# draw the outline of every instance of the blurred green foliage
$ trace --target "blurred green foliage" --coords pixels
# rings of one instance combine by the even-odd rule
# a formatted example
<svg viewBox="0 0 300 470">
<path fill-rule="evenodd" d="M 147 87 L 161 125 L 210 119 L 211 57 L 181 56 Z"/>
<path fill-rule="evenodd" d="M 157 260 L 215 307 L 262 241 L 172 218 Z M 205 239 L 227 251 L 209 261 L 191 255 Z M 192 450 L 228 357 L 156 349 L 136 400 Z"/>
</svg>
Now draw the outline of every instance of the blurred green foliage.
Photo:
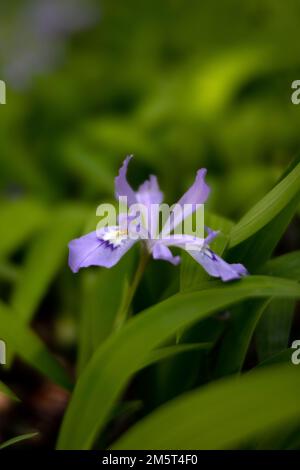
<svg viewBox="0 0 300 470">
<path fill-rule="evenodd" d="M 299 159 L 283 174 L 299 148 L 300 108 L 291 102 L 291 83 L 300 77 L 300 57 L 298 51 L 300 1 L 253 0 L 249 2 L 206 0 L 127 0 L 75 0 L 80 8 L 95 7 L 95 18 L 80 28 L 71 13 L 59 34 L 54 21 L 54 32 L 27 42 L 27 34 L 37 26 L 32 15 L 37 0 L 11 0 L 0 13 L 0 78 L 7 81 L 7 104 L 0 107 L 0 333 L 9 339 L 8 364 L 0 379 L 1 394 L 8 399 L 15 391 L 15 355 L 62 389 L 74 390 L 61 430 L 58 445 L 62 448 L 105 447 L 115 441 L 115 446 L 145 445 L 139 436 L 140 429 L 158 445 L 228 446 L 289 448 L 300 448 L 299 427 L 293 421 L 299 414 L 299 400 L 294 386 L 295 371 L 286 366 L 243 374 L 261 363 L 289 362 L 287 350 L 293 322 L 295 299 L 299 297 L 299 251 L 269 260 L 299 207 Z M 128 177 L 135 186 L 151 173 L 157 174 L 167 202 L 175 202 L 191 183 L 198 168 L 207 167 L 211 191 L 205 223 L 223 232 L 212 247 L 233 262 L 244 262 L 254 276 L 227 286 L 211 280 L 191 258 L 185 255 L 180 269 L 158 262 L 149 265 L 132 304 L 134 317 L 116 334 L 115 316 L 129 287 L 137 256 L 134 251 L 112 270 L 90 268 L 73 277 L 67 266 L 67 241 L 95 228 L 97 204 L 112 200 L 115 175 L 125 155 L 134 153 L 134 171 Z M 176 411 L 189 411 L 189 434 L 176 432 L 179 441 L 172 441 L 172 433 L 161 436 L 157 429 L 168 424 L 169 418 L 180 424 Z M 284 253 L 299 248 L 299 235 L 295 222 L 279 250 Z M 21 427 L 22 435 L 10 442 L 11 428 L 0 423 L 0 442 L 8 440 L 10 444 L 31 436 L 32 426 Z M 278 387 L 290 406 L 282 407 L 276 394 L 268 401 L 269 387 Z M 14 60 L 27 79 L 7 73 L 9 62 Z M 199 426 L 212 431 L 207 441 L 196 433 Z M 57 5 L 68 5 L 69 0 L 56 1 L 56 22 L 62 12 Z M 120 437 L 122 431 L 140 419 L 142 423 Z M 241 373 L 241 381 L 234 376 L 215 384 L 214 379 Z M 22 400 L 27 395 L 20 383 L 16 395 Z M 292 418 L 287 428 L 277 430 L 283 420 Z M 226 391 L 229 407 L 219 400 Z M 167 402 L 167 408 L 150 413 L 159 405 Z M 272 433 L 261 434 L 267 426 L 273 426 Z M 203 392 L 202 385 L 210 382 L 210 389 Z M 182 393 L 193 389 L 192 399 Z M 129 393 L 119 400 L 130 383 Z M 215 440 L 215 426 L 221 431 Z M 225 427 L 230 419 L 230 433 Z"/>
<path fill-rule="evenodd" d="M 127 2 L 102 0 L 99 4 L 101 15 L 96 26 L 66 39 L 65 55 L 51 70 L 37 75 L 25 90 L 16 90 L 8 83 L 8 104 L 1 107 L 0 147 L 1 169 L 0 180 L 2 196 L 23 193 L 44 200 L 57 201 L 76 198 L 96 202 L 111 194 L 114 174 L 125 154 L 135 153 L 140 170 L 136 181 L 150 170 L 158 174 L 168 199 L 172 200 L 189 184 L 197 168 L 207 166 L 214 189 L 210 204 L 224 215 L 238 217 L 269 189 L 298 147 L 299 108 L 291 103 L 291 82 L 299 76 L 298 32 L 299 2 L 292 0 L 282 3 L 264 0 L 242 4 L 236 0 L 212 1 L 155 0 L 143 2 L 132 0 Z"/>
</svg>

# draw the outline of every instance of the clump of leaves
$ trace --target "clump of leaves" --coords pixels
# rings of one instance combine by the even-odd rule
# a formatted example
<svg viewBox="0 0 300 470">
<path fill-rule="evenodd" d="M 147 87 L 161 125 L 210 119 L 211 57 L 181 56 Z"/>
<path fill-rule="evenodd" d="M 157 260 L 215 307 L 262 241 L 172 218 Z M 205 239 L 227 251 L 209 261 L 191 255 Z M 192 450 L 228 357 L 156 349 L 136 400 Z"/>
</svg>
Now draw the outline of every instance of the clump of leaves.
<svg viewBox="0 0 300 470">
<path fill-rule="evenodd" d="M 218 280 L 211 280 L 191 256 L 184 256 L 179 277 L 174 271 L 168 271 L 161 289 L 152 286 L 161 282 L 159 275 L 153 280 L 151 266 L 131 304 L 132 317 L 117 329 L 115 320 L 129 290 L 136 267 L 134 252 L 128 253 L 118 265 L 110 270 L 97 269 L 80 273 L 78 279 L 72 281 L 81 287 L 72 293 L 80 302 L 80 316 L 78 342 L 78 364 L 74 390 L 65 370 L 30 326 L 30 322 L 48 287 L 57 274 L 60 263 L 64 262 L 66 238 L 86 231 L 84 220 L 89 212 L 85 208 L 69 207 L 60 216 L 69 222 L 51 233 L 40 211 L 36 211 L 37 222 L 25 220 L 16 239 L 7 238 L 1 252 L 14 250 L 40 223 L 43 228 L 29 250 L 23 269 L 38 281 L 23 284 L 16 279 L 10 301 L 0 306 L 0 328 L 16 354 L 60 386 L 72 390 L 69 404 L 62 422 L 57 445 L 58 449 L 83 449 L 111 447 L 115 449 L 208 449 L 268 447 L 275 434 L 277 448 L 300 447 L 300 433 L 294 422 L 300 415 L 298 392 L 300 384 L 299 372 L 287 353 L 294 301 L 300 297 L 300 253 L 296 252 L 273 258 L 272 253 L 288 227 L 300 201 L 300 161 L 296 159 L 273 189 L 235 224 L 216 214 L 209 213 L 207 224 L 223 233 L 214 243 L 214 251 L 228 261 L 242 262 L 251 268 L 251 275 L 225 284 Z M 254 336 L 257 340 L 255 360 L 245 368 L 245 360 Z M 42 257 L 49 258 L 48 262 L 41 263 Z M 280 335 L 274 325 L 280 324 Z"/>
</svg>

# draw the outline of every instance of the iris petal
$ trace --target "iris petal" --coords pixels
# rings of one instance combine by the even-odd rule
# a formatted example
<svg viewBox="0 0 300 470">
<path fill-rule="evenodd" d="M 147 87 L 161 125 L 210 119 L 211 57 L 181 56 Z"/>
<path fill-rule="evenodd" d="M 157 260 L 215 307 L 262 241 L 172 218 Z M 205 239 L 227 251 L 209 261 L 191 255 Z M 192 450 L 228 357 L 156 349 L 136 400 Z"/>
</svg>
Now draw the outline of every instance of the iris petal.
<svg viewBox="0 0 300 470">
<path fill-rule="evenodd" d="M 143 183 L 139 188 L 136 194 L 137 199 L 139 203 L 143 204 L 147 207 L 151 207 L 152 204 L 161 204 L 163 200 L 163 194 L 160 189 L 156 176 L 150 174 L 150 178 Z"/>
<path fill-rule="evenodd" d="M 153 248 L 152 253 L 154 259 L 159 259 L 167 261 L 173 264 L 174 265 L 178 265 L 180 262 L 180 257 L 178 256 L 173 256 L 173 255 L 168 247 L 160 243 L 156 243 Z"/>
<path fill-rule="evenodd" d="M 127 171 L 129 163 L 132 158 L 132 154 L 131 156 L 127 156 L 123 163 L 122 167 L 120 168 L 118 176 L 115 179 L 115 196 L 117 200 L 121 197 L 127 197 L 127 202 L 128 206 L 137 202 L 136 197 L 136 195 L 134 191 L 129 184 L 127 180 Z"/>
<path fill-rule="evenodd" d="M 198 251 L 188 251 L 191 256 L 206 270 L 208 274 L 214 277 L 221 278 L 221 280 L 226 282 L 231 280 L 238 279 L 248 274 L 246 268 L 241 264 L 230 264 L 228 263 L 208 248 Z"/>
<path fill-rule="evenodd" d="M 183 220 L 196 211 L 197 205 L 204 204 L 208 197 L 210 192 L 210 187 L 205 183 L 205 178 L 207 170 L 203 168 L 197 171 L 197 174 L 194 182 L 192 185 L 180 199 L 175 205 L 181 207 L 182 210 L 177 213 L 175 212 L 166 223 L 162 233 L 166 235 L 174 230 L 178 224 L 180 224 Z"/>
<path fill-rule="evenodd" d="M 191 187 L 186 192 L 177 203 L 182 206 L 186 204 L 202 204 L 206 201 L 208 197 L 210 192 L 210 187 L 205 183 L 205 178 L 207 171 L 205 168 L 203 168 L 199 170 L 198 169 L 195 180 Z"/>
<path fill-rule="evenodd" d="M 69 244 L 69 266 L 74 273 L 78 272 L 81 268 L 92 266 L 100 266 L 109 268 L 115 265 L 122 257 L 134 244 L 137 241 L 130 238 L 114 239 L 107 236 L 107 231 L 103 233 L 103 238 L 95 231 L 76 239 L 72 240 Z M 115 226 L 113 229 L 116 234 Z"/>
</svg>

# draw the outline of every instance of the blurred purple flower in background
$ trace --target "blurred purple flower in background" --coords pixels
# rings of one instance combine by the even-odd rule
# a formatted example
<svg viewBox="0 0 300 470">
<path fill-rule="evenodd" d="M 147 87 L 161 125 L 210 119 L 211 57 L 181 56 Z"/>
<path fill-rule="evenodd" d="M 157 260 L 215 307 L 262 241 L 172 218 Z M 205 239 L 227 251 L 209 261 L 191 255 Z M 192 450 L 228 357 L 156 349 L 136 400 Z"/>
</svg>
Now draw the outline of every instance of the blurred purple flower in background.
<svg viewBox="0 0 300 470">
<path fill-rule="evenodd" d="M 11 15 L 8 8 L 3 7 L 2 17 L 0 21 L 0 59 L 3 78 L 13 87 L 21 89 L 29 86 L 35 76 L 47 72 L 57 65 L 64 54 L 65 42 L 69 35 L 84 30 L 98 22 L 100 16 L 99 7 L 93 0 L 23 0 Z"/>
<path fill-rule="evenodd" d="M 132 237 L 128 225 L 124 226 L 124 218 L 119 220 L 119 226 L 108 226 L 71 241 L 69 245 L 69 264 L 72 271 L 76 273 L 82 268 L 94 265 L 109 268 L 117 264 L 127 251 L 139 240 L 143 240 L 147 250 L 153 258 L 167 261 L 175 265 L 180 264 L 180 256 L 173 256 L 169 247 L 177 247 L 185 250 L 212 276 L 227 281 L 240 278 L 248 274 L 243 264 L 229 264 L 211 250 L 209 244 L 219 233 L 207 228 L 208 235 L 205 239 L 186 234 L 176 234 L 172 233 L 176 226 L 182 222 L 183 216 L 186 217 L 197 209 L 197 205 L 202 204 L 207 200 L 210 190 L 205 181 L 206 169 L 200 169 L 197 173 L 194 183 L 176 204 L 183 208 L 188 206 L 190 210 L 188 214 L 182 211 L 179 218 L 175 215 L 163 228 L 159 236 L 155 238 L 149 231 L 146 237 Z M 149 180 L 145 181 L 136 192 L 130 186 L 126 177 L 128 165 L 131 158 L 127 156 L 115 180 L 115 192 L 116 198 L 126 197 L 129 206 L 136 203 L 145 205 L 150 215 L 152 205 L 160 205 L 164 199 L 159 187 L 156 176 L 151 175 Z"/>
</svg>

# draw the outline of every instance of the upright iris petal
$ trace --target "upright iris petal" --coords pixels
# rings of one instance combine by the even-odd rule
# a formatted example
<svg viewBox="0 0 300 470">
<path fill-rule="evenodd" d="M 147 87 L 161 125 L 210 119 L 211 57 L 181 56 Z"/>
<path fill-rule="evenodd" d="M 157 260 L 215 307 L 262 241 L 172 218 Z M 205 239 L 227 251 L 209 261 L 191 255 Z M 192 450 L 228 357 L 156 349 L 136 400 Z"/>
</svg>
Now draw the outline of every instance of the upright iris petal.
<svg viewBox="0 0 300 470">
<path fill-rule="evenodd" d="M 182 209 L 177 215 L 176 211 L 166 223 L 162 231 L 162 234 L 165 235 L 172 232 L 183 220 L 183 218 L 186 218 L 197 210 L 197 205 L 204 204 L 208 197 L 210 192 L 210 188 L 205 181 L 207 170 L 203 168 L 197 171 L 196 177 L 194 182 L 190 188 L 184 194 L 179 200 L 176 204 L 178 206 Z"/>
<path fill-rule="evenodd" d="M 115 179 L 115 196 L 117 200 L 121 197 L 127 197 L 127 202 L 128 206 L 129 206 L 137 202 L 136 195 L 135 193 L 129 184 L 127 180 L 127 171 L 129 163 L 132 158 L 132 156 L 127 156 L 123 163 L 122 167 L 120 168 L 118 176 Z"/>
<path fill-rule="evenodd" d="M 161 204 L 163 200 L 163 194 L 160 189 L 158 183 L 156 176 L 150 174 L 150 178 L 140 185 L 136 194 L 137 201 L 142 204 L 143 204 L 147 207 L 151 207 L 152 204 Z"/>
<path fill-rule="evenodd" d="M 207 173 L 206 169 L 203 168 L 199 170 L 198 169 L 194 183 L 192 185 L 180 199 L 177 204 L 183 206 L 187 204 L 204 204 L 208 197 L 210 192 L 210 188 L 205 181 L 205 177 Z"/>
</svg>

